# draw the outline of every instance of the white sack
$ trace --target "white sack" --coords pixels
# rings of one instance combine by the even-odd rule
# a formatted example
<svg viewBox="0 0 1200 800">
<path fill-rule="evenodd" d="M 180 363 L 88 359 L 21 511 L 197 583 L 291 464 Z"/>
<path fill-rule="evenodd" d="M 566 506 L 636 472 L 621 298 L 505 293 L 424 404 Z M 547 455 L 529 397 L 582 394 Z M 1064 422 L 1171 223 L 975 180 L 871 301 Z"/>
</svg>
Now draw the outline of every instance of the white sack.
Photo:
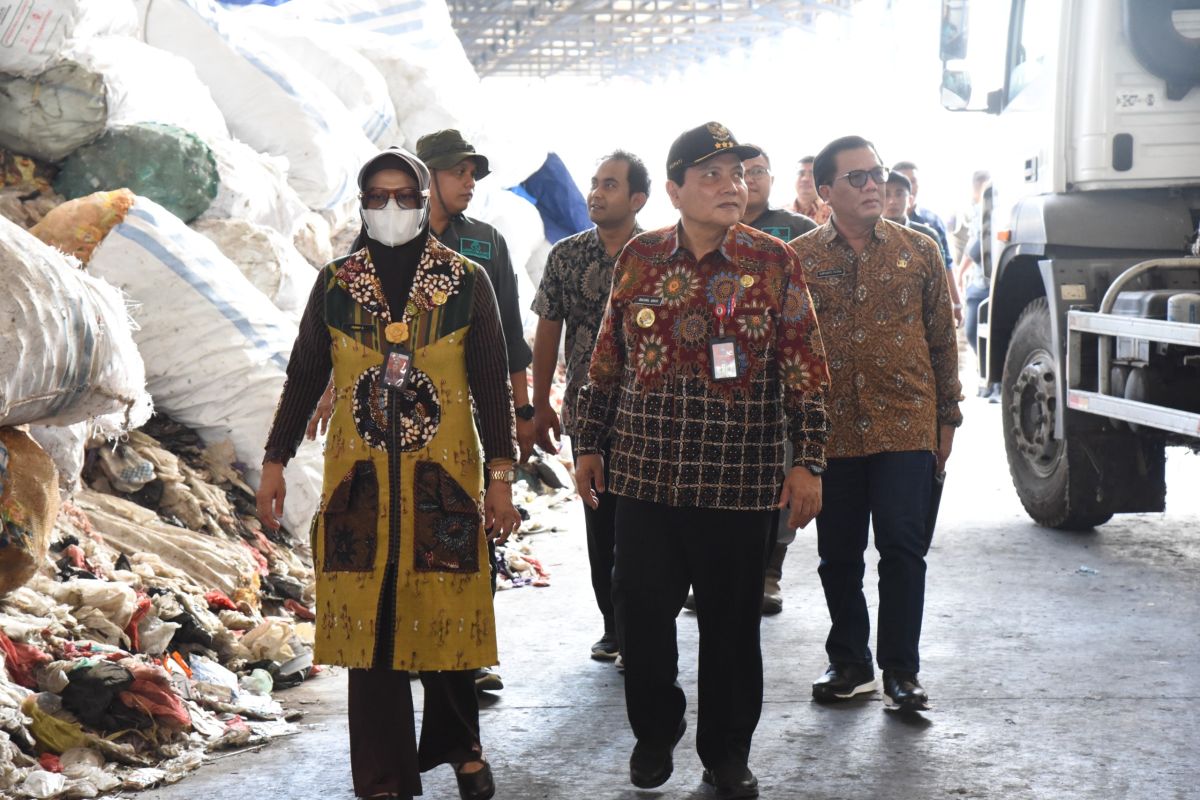
<svg viewBox="0 0 1200 800">
<path fill-rule="evenodd" d="M 140 304 L 133 314 L 141 329 L 134 335 L 146 364 L 147 385 L 158 406 L 172 418 L 192 428 L 210 445 L 231 440 L 251 486 L 258 486 L 263 449 L 285 377 L 286 363 L 297 332 L 296 326 L 241 274 L 213 243 L 150 200 L 139 196 L 123 222 L 114 228 L 94 251 L 88 270 L 119 286 Z M 287 467 L 288 493 L 284 522 L 293 533 L 302 534 L 316 510 L 320 496 L 324 460 L 319 445 L 306 443 Z"/>
<path fill-rule="evenodd" d="M 81 146 L 99 137 L 105 131 L 108 115 L 105 85 L 102 76 L 74 62 L 63 61 L 34 76 L 22 77 L 0 74 L 0 146 L 21 154 L 52 162 L 60 161 Z"/>
<path fill-rule="evenodd" d="M 206 140 L 216 159 L 219 179 L 218 193 L 209 207 L 198 219 L 238 219 L 267 226 L 290 237 L 311 213 L 296 191 L 288 182 L 288 159 L 258 152 L 243 142 L 229 138 L 213 138 Z"/>
<path fill-rule="evenodd" d="M 216 244 L 223 254 L 239 268 L 245 277 L 297 326 L 318 273 L 299 252 L 290 240 L 273 229 L 240 220 L 200 220 L 192 223 L 191 227 Z"/>
<path fill-rule="evenodd" d="M 69 39 L 83 39 L 106 34 L 136 34 L 138 25 L 137 12 L 131 0 L 0 0 L 0 72 L 27 75 L 39 73 L 56 60 Z"/>
<path fill-rule="evenodd" d="M 122 295 L 112 286 L 79 270 L 76 262 L 6 219 L 0 219 L 0 280 L 5 288 L 0 294 L 0 404 L 0 426 L 30 423 L 66 425 L 95 418 L 99 428 L 113 433 L 142 425 L 151 416 L 150 396 L 146 393 L 144 365 L 131 334 L 131 324 Z"/>
<path fill-rule="evenodd" d="M 346 107 L 297 61 L 238 22 L 235 15 L 206 0 L 137 0 L 142 15 L 145 40 L 152 45 L 173 52 L 191 61 L 223 113 L 232 135 L 262 152 L 287 157 L 289 181 L 310 208 L 330 214 L 335 229 L 352 214 L 357 192 L 355 179 L 362 162 L 379 151 L 352 121 Z"/>
<path fill-rule="evenodd" d="M 249 4 L 237 12 L 237 19 L 297 60 L 344 104 L 367 138 L 382 149 L 403 141 L 386 81 L 380 72 L 363 56 L 350 47 L 338 45 L 344 33 L 342 27 L 328 23 L 300 21 L 281 13 L 280 8 Z"/>
<path fill-rule="evenodd" d="M 208 88 L 200 79 L 189 61 L 129 36 L 103 36 L 74 41 L 65 51 L 65 56 L 103 77 L 107 91 L 109 126 L 153 122 L 173 125 L 206 139 L 229 137 L 226 123 Z"/>
<path fill-rule="evenodd" d="M 530 202 L 497 184 L 489 183 L 492 179 L 491 175 L 476 185 L 476 193 L 466 213 L 471 217 L 487 222 L 497 229 L 506 239 L 516 278 L 524 332 L 528 339 L 536 333 L 537 315 L 530 310 L 536 288 L 531 281 L 527 266 L 534 253 L 546 242 L 544 224 L 535 206 Z"/>
</svg>

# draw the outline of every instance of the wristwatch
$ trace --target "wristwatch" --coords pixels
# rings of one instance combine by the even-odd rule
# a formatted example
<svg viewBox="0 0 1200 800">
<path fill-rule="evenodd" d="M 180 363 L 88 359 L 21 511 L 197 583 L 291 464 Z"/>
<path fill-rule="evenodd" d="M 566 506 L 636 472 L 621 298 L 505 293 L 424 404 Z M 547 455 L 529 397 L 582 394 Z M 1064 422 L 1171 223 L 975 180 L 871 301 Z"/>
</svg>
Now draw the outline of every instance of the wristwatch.
<svg viewBox="0 0 1200 800">
<path fill-rule="evenodd" d="M 516 417 L 521 420 L 526 421 L 532 420 L 535 414 L 535 410 L 533 404 L 526 404 L 515 408 L 514 412 Z"/>
<path fill-rule="evenodd" d="M 488 476 L 489 480 L 495 482 L 497 481 L 512 484 L 515 480 L 515 470 L 511 467 L 500 469 L 494 468 L 488 469 Z"/>
<path fill-rule="evenodd" d="M 820 477 L 825 472 L 825 468 L 818 465 L 812 464 L 806 464 L 805 467 L 812 475 Z"/>
</svg>

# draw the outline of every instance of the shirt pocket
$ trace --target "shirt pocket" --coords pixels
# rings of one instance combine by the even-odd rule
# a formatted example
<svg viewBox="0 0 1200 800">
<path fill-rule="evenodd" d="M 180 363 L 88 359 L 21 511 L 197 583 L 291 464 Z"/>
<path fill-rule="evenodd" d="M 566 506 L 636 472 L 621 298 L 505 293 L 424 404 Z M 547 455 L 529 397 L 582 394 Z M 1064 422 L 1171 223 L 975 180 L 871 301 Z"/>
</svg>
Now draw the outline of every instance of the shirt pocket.
<svg viewBox="0 0 1200 800">
<path fill-rule="evenodd" d="M 375 465 L 369 459 L 356 462 L 331 494 L 323 512 L 324 557 L 323 563 L 325 571 L 342 572 L 368 572 L 374 570 L 379 519 L 379 487 Z"/>
<path fill-rule="evenodd" d="M 414 570 L 426 572 L 437 571 L 467 573 L 479 573 L 479 538 L 483 521 L 478 504 L 446 470 L 434 461 L 418 461 L 415 466 L 414 487 Z"/>
</svg>

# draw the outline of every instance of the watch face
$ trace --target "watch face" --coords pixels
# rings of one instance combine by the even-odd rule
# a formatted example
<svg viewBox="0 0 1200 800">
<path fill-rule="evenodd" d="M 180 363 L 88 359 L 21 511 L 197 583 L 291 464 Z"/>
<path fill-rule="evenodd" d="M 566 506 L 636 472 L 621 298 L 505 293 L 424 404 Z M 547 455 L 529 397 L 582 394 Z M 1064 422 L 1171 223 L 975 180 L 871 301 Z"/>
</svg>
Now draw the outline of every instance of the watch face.
<svg viewBox="0 0 1200 800">
<path fill-rule="evenodd" d="M 528 404 L 515 408 L 515 414 L 517 418 L 526 421 L 533 419 L 535 412 L 534 407 L 530 404 Z"/>
</svg>

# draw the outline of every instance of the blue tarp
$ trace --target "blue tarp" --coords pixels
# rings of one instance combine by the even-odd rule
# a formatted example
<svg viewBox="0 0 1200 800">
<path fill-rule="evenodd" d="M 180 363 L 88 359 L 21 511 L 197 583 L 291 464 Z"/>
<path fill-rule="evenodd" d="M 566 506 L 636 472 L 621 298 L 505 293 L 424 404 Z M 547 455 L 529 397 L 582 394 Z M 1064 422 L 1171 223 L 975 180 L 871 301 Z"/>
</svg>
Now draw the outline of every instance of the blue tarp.
<svg viewBox="0 0 1200 800">
<path fill-rule="evenodd" d="M 592 224 L 588 216 L 586 202 L 560 157 L 552 152 L 541 167 L 517 187 L 510 190 L 533 203 L 542 217 L 546 238 L 552 243 L 590 228 Z"/>
</svg>

